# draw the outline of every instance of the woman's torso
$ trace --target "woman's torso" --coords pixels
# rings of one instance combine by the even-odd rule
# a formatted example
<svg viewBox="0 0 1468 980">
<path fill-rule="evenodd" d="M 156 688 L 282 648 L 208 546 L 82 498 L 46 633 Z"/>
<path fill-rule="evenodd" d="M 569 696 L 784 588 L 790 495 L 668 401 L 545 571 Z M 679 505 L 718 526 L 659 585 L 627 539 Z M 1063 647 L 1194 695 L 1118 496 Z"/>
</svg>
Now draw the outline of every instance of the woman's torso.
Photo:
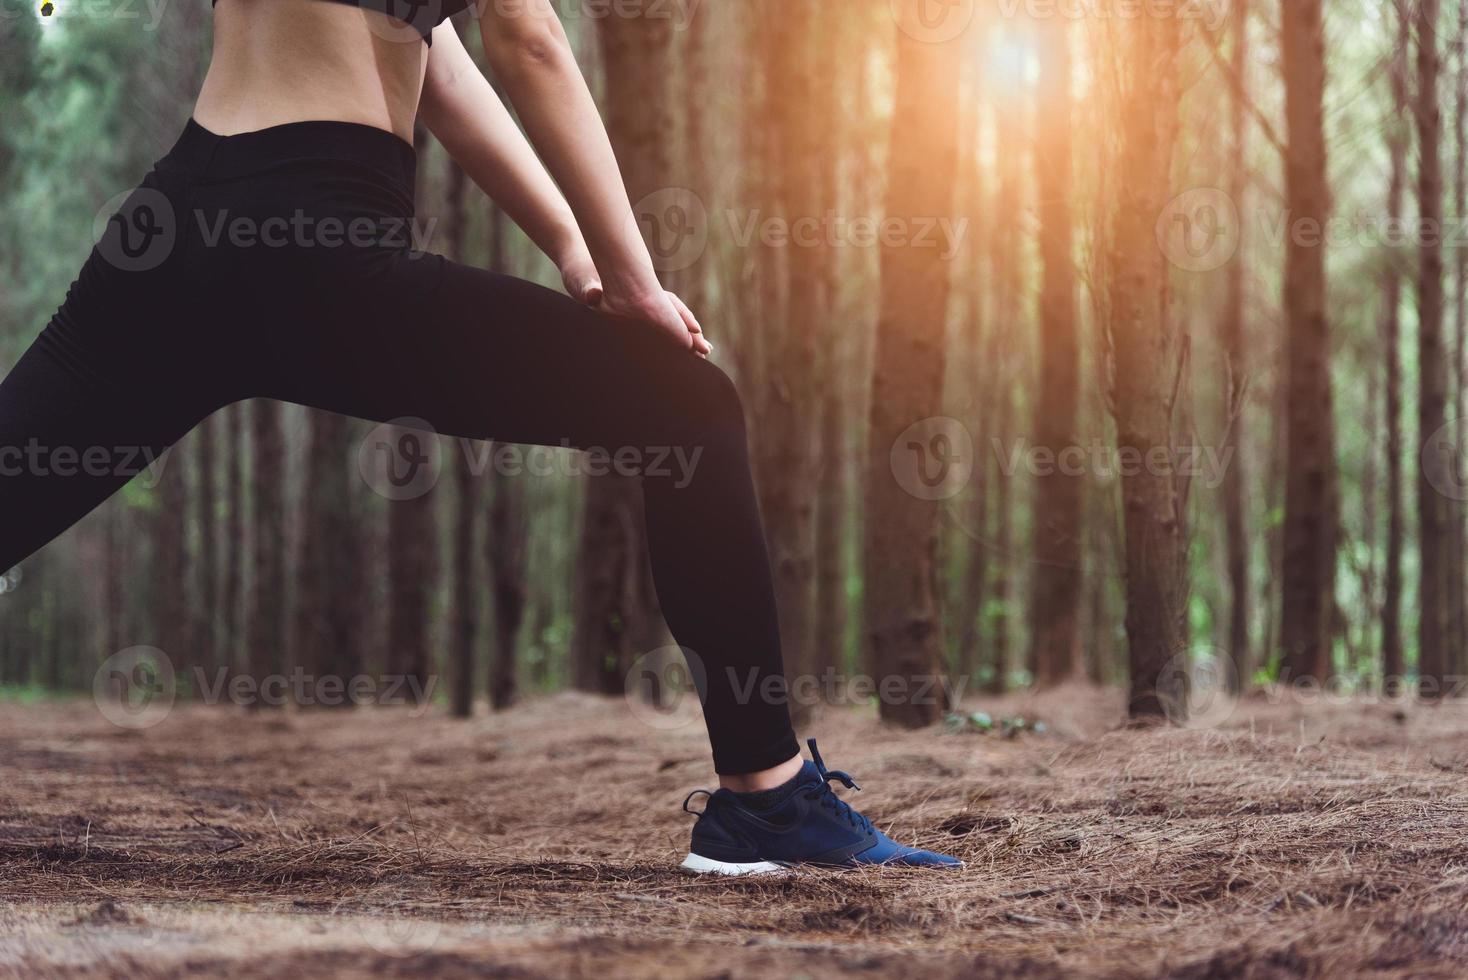
<svg viewBox="0 0 1468 980">
<path fill-rule="evenodd" d="M 214 11 L 214 55 L 193 115 L 204 128 L 220 135 L 234 135 L 288 123 L 315 120 L 333 120 L 363 124 L 393 132 L 410 143 L 430 47 L 412 29 L 377 12 L 323 0 L 219 0 Z"/>
</svg>

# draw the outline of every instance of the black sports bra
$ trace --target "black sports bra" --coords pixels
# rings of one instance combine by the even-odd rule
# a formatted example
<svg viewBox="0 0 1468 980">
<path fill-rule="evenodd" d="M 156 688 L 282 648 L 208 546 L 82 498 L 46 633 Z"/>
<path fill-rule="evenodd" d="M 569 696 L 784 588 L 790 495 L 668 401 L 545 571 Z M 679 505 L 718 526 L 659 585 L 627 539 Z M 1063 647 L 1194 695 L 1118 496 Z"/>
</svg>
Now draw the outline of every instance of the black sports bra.
<svg viewBox="0 0 1468 980">
<path fill-rule="evenodd" d="M 410 26 L 431 46 L 431 31 L 449 17 L 471 6 L 474 0 L 333 0 L 341 3 L 380 12 L 401 21 Z M 215 5 L 219 0 L 211 0 Z"/>
</svg>

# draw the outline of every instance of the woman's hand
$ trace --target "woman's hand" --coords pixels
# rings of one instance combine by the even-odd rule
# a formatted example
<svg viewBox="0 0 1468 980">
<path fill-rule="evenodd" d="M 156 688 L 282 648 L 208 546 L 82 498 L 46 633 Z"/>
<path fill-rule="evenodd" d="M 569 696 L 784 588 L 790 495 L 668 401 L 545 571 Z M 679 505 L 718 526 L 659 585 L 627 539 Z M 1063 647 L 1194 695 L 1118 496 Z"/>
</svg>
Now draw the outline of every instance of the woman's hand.
<svg viewBox="0 0 1468 980">
<path fill-rule="evenodd" d="M 604 291 L 600 276 L 590 255 L 583 245 L 560 261 L 558 265 L 567 294 L 578 302 L 596 309 L 602 301 Z"/>
<path fill-rule="evenodd" d="M 678 346 L 706 358 L 712 350 L 697 319 L 682 300 L 671 292 L 659 289 L 635 298 L 606 293 L 595 308 L 604 314 L 619 319 L 628 320 L 651 326 L 661 331 Z"/>
</svg>

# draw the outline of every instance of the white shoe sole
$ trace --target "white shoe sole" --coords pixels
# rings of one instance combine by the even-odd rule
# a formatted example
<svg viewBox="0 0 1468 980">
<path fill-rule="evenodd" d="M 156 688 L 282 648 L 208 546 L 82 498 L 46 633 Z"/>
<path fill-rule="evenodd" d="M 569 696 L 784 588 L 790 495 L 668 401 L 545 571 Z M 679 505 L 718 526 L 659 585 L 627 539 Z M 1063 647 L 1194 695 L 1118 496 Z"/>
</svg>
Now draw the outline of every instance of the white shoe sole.
<svg viewBox="0 0 1468 980">
<path fill-rule="evenodd" d="M 696 874 L 713 874 L 729 876 L 772 874 L 790 872 L 791 868 L 772 862 L 764 861 L 748 863 L 723 862 L 704 857 L 690 852 L 680 865 L 681 870 Z"/>
</svg>

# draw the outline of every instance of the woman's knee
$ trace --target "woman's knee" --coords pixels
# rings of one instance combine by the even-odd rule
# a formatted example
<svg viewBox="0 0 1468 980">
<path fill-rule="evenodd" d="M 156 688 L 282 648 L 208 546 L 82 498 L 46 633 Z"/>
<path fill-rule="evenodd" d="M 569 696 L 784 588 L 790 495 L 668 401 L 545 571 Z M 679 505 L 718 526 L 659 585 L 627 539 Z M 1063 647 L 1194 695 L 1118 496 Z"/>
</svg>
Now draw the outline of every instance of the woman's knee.
<svg viewBox="0 0 1468 980">
<path fill-rule="evenodd" d="M 742 443 L 745 437 L 746 421 L 744 402 L 732 378 L 718 366 L 704 360 L 697 360 L 695 368 L 689 372 L 689 383 L 681 404 L 696 439 L 719 438 L 733 438 Z"/>
</svg>

